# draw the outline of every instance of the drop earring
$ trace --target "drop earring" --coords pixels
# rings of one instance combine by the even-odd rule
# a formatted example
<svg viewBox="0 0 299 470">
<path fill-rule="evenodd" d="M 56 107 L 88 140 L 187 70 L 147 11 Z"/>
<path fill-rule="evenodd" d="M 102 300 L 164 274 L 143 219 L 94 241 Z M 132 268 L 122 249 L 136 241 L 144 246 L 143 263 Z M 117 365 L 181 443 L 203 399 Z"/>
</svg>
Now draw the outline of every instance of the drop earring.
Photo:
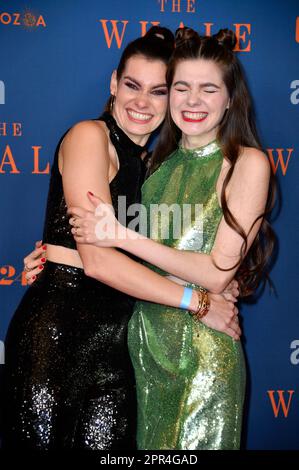
<svg viewBox="0 0 299 470">
<path fill-rule="evenodd" d="M 112 114 L 114 104 L 115 100 L 115 95 L 111 95 L 110 98 L 110 114 Z"/>
</svg>

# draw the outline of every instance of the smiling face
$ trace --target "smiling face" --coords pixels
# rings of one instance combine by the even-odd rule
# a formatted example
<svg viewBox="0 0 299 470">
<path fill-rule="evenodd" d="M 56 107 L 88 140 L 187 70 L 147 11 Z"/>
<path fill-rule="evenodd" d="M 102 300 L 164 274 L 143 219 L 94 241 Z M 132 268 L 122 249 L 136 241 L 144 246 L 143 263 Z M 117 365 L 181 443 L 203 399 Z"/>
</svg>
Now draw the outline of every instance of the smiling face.
<svg viewBox="0 0 299 470">
<path fill-rule="evenodd" d="M 165 116 L 167 105 L 167 97 L 168 93 L 165 76 L 166 74 L 166 66 L 161 60 L 150 60 L 143 56 L 136 55 L 128 59 L 123 74 L 117 82 L 116 72 L 113 72 L 110 86 L 111 94 L 115 96 L 115 99 L 112 113 L 118 124 L 131 139 L 137 144 L 144 145 L 153 131 L 161 124 Z"/>
<path fill-rule="evenodd" d="M 205 145 L 215 139 L 219 125 L 229 104 L 229 95 L 222 77 L 222 72 L 219 66 L 213 61 L 201 59 L 180 60 L 176 68 L 170 92 L 170 110 L 172 118 L 175 123 L 182 131 L 182 144 L 189 148 L 193 148 Z"/>
</svg>

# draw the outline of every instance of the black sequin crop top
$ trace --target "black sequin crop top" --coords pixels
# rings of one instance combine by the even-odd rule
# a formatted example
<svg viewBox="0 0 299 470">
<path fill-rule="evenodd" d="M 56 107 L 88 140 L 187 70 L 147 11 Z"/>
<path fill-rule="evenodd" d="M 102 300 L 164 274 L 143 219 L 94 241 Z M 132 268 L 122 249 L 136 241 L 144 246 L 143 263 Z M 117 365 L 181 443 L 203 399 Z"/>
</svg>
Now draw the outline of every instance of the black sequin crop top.
<svg viewBox="0 0 299 470">
<path fill-rule="evenodd" d="M 112 200 L 112 204 L 118 217 L 118 204 L 125 205 L 126 209 L 132 204 L 141 202 L 141 187 L 144 180 L 146 169 L 145 165 L 140 156 L 144 152 L 144 148 L 134 143 L 118 126 L 115 120 L 109 113 L 105 112 L 99 119 L 105 122 L 110 132 L 110 139 L 117 152 L 119 163 L 119 168 L 118 172 L 110 184 L 110 189 Z M 58 157 L 60 145 L 66 133 L 60 140 L 56 149 L 52 167 L 43 236 L 43 242 L 69 248 L 76 249 L 76 244 L 70 231 L 71 227 L 68 222 L 69 218 L 63 192 L 62 178 L 58 166 Z M 126 224 L 127 225 L 134 217 L 127 217 Z M 126 196 L 121 198 L 118 196 Z"/>
</svg>

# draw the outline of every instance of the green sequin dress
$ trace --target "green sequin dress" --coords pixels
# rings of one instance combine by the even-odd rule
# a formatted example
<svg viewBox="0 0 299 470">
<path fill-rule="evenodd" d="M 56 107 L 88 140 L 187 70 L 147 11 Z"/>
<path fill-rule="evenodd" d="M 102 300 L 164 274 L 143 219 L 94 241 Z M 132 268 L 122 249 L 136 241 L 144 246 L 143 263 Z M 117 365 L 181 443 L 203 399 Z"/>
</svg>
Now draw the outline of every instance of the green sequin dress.
<svg viewBox="0 0 299 470">
<path fill-rule="evenodd" d="M 241 344 L 228 336 L 207 327 L 193 318 L 184 310 L 147 302 L 138 301 L 129 324 L 128 340 L 130 353 L 136 375 L 138 407 L 138 421 L 137 444 L 139 449 L 151 450 L 166 449 L 239 449 L 245 385 L 245 363 Z M 147 217 L 152 218 L 148 235 L 168 246 L 183 250 L 190 250 L 209 254 L 213 246 L 218 226 L 223 215 L 218 203 L 216 185 L 224 157 L 215 141 L 204 147 L 190 150 L 180 148 L 174 152 L 144 184 L 142 190 L 143 197 L 142 201 L 147 209 Z M 150 206 L 163 204 L 193 205 L 191 223 L 178 223 L 184 228 L 178 239 L 173 231 L 174 217 L 167 218 L 158 211 L 151 211 Z M 201 218 L 196 215 L 195 204 L 202 205 Z M 163 275 L 168 274 L 151 265 L 150 268 Z"/>
</svg>

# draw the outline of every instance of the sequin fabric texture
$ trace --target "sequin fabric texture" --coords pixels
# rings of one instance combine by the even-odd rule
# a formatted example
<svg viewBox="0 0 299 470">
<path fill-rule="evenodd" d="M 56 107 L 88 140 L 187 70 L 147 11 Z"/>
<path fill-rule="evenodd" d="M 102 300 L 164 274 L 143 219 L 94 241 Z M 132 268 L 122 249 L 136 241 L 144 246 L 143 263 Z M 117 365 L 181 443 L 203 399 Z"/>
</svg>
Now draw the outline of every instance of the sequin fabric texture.
<svg viewBox="0 0 299 470">
<path fill-rule="evenodd" d="M 190 316 L 186 311 L 147 302 L 137 302 L 133 315 L 130 321 L 128 334 L 129 348 L 136 375 L 138 410 L 137 444 L 139 449 L 188 449 L 239 449 L 245 384 L 245 367 L 243 353 L 241 344 L 222 333 L 214 331 Z M 142 191 L 142 200 L 147 209 L 148 218 L 151 211 L 150 204 L 198 204 L 202 205 L 201 217 L 197 218 L 195 210 L 190 225 L 186 224 L 178 238 L 173 236 L 173 218 L 167 220 L 158 213 L 152 217 L 152 224 L 148 220 L 149 235 L 164 244 L 183 250 L 190 250 L 209 254 L 212 249 L 222 212 L 217 199 L 216 186 L 223 160 L 222 154 L 216 142 L 212 142 L 207 146 L 192 150 L 180 148 L 172 154 L 144 184 Z M 152 266 L 150 267 L 161 274 L 167 274 Z M 164 238 L 169 227 L 169 236 Z"/>
<path fill-rule="evenodd" d="M 136 448 L 136 396 L 134 376 L 127 345 L 127 326 L 132 313 L 134 302 L 132 298 L 84 275 L 84 270 L 65 265 L 48 262 L 36 281 L 26 292 L 9 326 L 6 343 L 4 447 L 18 449 L 57 449 L 61 448 L 114 450 Z M 117 196 L 127 196 L 127 204 L 140 202 L 140 188 L 146 171 L 140 156 L 144 149 L 135 144 L 118 127 L 115 120 L 106 113 L 100 118 L 105 121 L 110 131 L 110 138 L 117 151 L 120 165 L 119 171 L 110 185 L 113 203 L 117 213 Z M 61 177 L 58 171 L 56 154 L 52 173 L 43 241 L 73 248 L 74 244 L 68 224 Z"/>
</svg>

